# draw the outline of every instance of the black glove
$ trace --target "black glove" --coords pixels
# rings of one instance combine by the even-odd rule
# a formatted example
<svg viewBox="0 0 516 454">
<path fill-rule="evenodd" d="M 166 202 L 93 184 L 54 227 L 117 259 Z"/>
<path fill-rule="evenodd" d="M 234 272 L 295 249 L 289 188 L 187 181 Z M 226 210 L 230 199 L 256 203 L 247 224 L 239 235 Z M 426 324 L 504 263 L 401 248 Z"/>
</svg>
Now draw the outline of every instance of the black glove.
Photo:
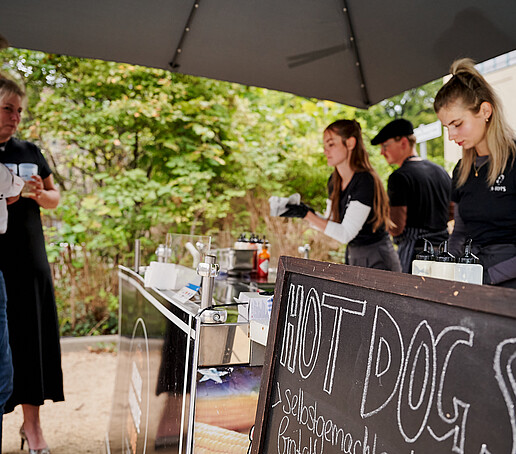
<svg viewBox="0 0 516 454">
<path fill-rule="evenodd" d="M 307 215 L 308 211 L 315 212 L 315 210 L 301 202 L 299 205 L 292 204 L 288 204 L 286 205 L 287 209 L 284 213 L 279 216 L 281 217 L 299 218 L 303 218 Z"/>
</svg>

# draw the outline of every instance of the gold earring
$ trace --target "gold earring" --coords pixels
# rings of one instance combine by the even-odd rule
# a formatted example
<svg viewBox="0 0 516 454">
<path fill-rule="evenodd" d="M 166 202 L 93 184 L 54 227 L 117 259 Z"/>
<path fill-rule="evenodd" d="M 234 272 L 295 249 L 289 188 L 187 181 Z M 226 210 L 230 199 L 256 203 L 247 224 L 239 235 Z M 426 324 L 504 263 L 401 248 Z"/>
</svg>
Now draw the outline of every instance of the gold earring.
<svg viewBox="0 0 516 454">
<path fill-rule="evenodd" d="M 487 124 L 489 122 L 489 118 L 487 118 L 485 120 Z"/>
</svg>

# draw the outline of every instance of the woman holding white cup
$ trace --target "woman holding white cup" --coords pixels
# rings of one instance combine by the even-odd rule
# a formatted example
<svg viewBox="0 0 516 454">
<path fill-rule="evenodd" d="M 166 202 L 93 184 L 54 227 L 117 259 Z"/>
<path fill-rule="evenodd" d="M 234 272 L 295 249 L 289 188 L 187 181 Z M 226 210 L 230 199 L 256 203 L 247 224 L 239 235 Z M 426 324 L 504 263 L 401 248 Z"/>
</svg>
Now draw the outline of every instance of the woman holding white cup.
<svg viewBox="0 0 516 454">
<path fill-rule="evenodd" d="M 8 221 L 7 230 L 0 238 L 0 270 L 4 275 L 7 293 L 7 313 L 14 374 L 14 385 L 12 394 L 5 406 L 5 412 L 9 413 L 18 405 L 22 405 L 24 421 L 20 431 L 22 447 L 27 443 L 30 454 L 50 454 L 49 449 L 42 432 L 39 411 L 45 400 L 64 401 L 58 324 L 52 279 L 46 253 L 40 213 L 40 207 L 48 209 L 57 207 L 61 196 L 54 184 L 51 171 L 39 148 L 33 144 L 13 137 L 19 125 L 25 95 L 15 82 L 0 77 L 0 162 L 25 180 L 24 197 L 18 196 L 7 198 L 8 210 Z"/>
</svg>

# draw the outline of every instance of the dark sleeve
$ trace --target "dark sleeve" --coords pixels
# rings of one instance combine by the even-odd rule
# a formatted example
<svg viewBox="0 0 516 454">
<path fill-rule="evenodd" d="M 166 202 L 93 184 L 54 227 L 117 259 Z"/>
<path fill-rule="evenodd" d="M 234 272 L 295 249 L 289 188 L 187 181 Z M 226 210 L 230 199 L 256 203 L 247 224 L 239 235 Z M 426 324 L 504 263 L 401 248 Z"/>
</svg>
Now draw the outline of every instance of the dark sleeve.
<svg viewBox="0 0 516 454">
<path fill-rule="evenodd" d="M 52 172 L 46 160 L 38 147 L 35 146 L 36 150 L 36 158 L 39 169 L 39 174 L 43 180 L 44 179 L 48 177 L 48 176 L 52 174 Z"/>
<path fill-rule="evenodd" d="M 460 162 L 458 162 L 453 170 L 452 179 L 452 186 L 451 199 L 454 203 L 459 204 L 462 196 L 462 189 L 458 187 L 457 183 L 459 171 L 461 160 L 458 161 Z"/>
<path fill-rule="evenodd" d="M 374 199 L 374 178 L 369 172 L 363 172 L 356 175 L 356 182 L 350 194 L 350 201 L 358 201 L 367 206 L 373 207 Z"/>
<path fill-rule="evenodd" d="M 392 206 L 408 206 L 408 198 L 409 190 L 407 182 L 403 175 L 395 171 L 390 176 L 388 180 L 388 188 L 389 204 Z"/>
</svg>

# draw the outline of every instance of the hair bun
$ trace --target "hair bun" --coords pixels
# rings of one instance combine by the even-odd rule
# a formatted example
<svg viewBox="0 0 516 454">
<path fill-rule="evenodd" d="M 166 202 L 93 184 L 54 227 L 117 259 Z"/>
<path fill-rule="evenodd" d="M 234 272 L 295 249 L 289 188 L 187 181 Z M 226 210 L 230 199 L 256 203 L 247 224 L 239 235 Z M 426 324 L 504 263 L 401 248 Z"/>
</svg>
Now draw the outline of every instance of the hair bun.
<svg viewBox="0 0 516 454">
<path fill-rule="evenodd" d="M 475 63 L 472 59 L 468 58 L 462 58 L 464 59 L 459 59 L 453 62 L 450 68 L 450 73 L 453 75 L 457 75 L 461 73 L 470 74 L 477 72 L 475 68 Z"/>
</svg>

